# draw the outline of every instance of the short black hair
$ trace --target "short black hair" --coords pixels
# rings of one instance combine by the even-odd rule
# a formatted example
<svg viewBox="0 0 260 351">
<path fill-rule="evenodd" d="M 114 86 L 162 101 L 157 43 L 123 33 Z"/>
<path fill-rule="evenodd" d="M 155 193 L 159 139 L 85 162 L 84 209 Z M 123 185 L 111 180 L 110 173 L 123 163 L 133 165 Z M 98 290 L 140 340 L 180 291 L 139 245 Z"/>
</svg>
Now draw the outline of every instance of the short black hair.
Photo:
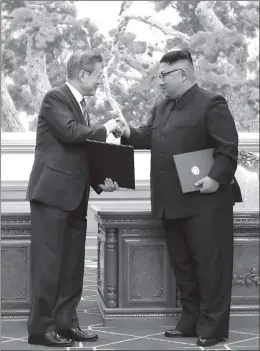
<svg viewBox="0 0 260 351">
<path fill-rule="evenodd" d="M 93 52 L 91 51 L 79 51 L 81 50 L 74 52 L 70 57 L 67 63 L 67 72 L 68 78 L 75 78 L 80 71 L 81 70 L 85 70 L 91 72 L 93 71 L 97 62 L 103 62 L 103 59 L 101 55 Z"/>
<path fill-rule="evenodd" d="M 166 63 L 171 64 L 176 62 L 180 60 L 186 60 L 190 62 L 193 66 L 193 61 L 191 55 L 191 53 L 187 50 L 174 50 L 176 51 L 171 51 L 167 53 L 161 58 L 160 63 Z"/>
</svg>

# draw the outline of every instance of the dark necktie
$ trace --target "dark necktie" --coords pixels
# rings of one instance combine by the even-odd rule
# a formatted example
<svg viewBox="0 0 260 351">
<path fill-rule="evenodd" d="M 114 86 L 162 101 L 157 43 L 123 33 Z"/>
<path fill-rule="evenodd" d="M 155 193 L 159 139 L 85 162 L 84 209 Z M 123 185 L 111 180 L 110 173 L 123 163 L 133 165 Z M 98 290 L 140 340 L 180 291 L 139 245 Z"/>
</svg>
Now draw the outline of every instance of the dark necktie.
<svg viewBox="0 0 260 351">
<path fill-rule="evenodd" d="M 89 115 L 87 111 L 87 108 L 85 98 L 83 98 L 80 102 L 82 108 L 82 112 L 87 126 L 90 125 L 90 120 Z"/>
</svg>

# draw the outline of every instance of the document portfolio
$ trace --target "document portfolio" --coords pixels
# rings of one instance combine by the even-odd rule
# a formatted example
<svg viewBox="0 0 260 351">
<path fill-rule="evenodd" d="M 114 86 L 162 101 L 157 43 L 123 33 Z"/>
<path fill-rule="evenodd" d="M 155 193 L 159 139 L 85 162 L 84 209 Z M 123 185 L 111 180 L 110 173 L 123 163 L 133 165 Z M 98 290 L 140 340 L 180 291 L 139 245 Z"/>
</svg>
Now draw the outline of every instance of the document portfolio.
<svg viewBox="0 0 260 351">
<path fill-rule="evenodd" d="M 104 184 L 105 179 L 109 177 L 113 181 L 118 183 L 119 187 L 124 188 L 135 189 L 135 180 L 134 157 L 134 148 L 130 146 L 121 145 L 105 143 L 106 142 L 93 141 L 87 140 L 88 159 L 90 171 L 90 185 L 99 195 L 102 191 L 98 184 Z"/>
</svg>

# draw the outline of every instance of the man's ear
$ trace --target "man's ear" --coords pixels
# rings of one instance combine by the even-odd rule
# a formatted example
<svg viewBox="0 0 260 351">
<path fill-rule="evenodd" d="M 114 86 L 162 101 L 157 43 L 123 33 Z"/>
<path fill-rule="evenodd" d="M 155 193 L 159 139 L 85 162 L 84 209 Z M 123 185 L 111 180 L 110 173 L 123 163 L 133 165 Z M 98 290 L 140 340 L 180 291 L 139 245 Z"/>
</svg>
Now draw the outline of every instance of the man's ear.
<svg viewBox="0 0 260 351">
<path fill-rule="evenodd" d="M 87 71 L 81 70 L 80 69 L 78 76 L 81 81 L 87 73 L 88 76 L 89 75 L 91 74 Z"/>
<path fill-rule="evenodd" d="M 84 71 L 82 70 L 80 70 L 78 74 L 79 81 L 80 79 L 81 81 L 84 77 Z"/>
<path fill-rule="evenodd" d="M 182 73 L 183 81 L 186 81 L 188 77 L 187 74 L 188 73 L 184 70 L 182 70 Z"/>
</svg>

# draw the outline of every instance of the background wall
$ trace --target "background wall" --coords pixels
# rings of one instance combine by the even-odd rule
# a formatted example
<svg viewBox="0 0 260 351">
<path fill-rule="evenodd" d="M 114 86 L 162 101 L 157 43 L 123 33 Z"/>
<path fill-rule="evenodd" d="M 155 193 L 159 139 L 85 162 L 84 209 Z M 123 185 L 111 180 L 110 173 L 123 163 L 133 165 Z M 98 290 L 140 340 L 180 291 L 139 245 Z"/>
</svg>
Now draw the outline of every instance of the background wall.
<svg viewBox="0 0 260 351">
<path fill-rule="evenodd" d="M 1 146 L 2 150 L 1 161 L 1 187 L 2 213 L 19 212 L 29 212 L 29 204 L 25 199 L 28 180 L 34 157 L 35 133 L 30 134 L 32 140 L 25 139 L 25 133 L 2 133 L 2 137 Z M 97 194 L 91 189 L 88 214 L 88 235 L 96 235 L 97 231 L 97 224 L 94 220 L 91 205 L 107 204 L 108 205 L 114 204 L 119 207 L 125 203 L 134 206 L 138 203 L 150 207 L 150 152 L 145 150 L 137 150 L 135 153 L 135 166 L 136 190 L 121 189 L 118 192 Z M 236 177 L 241 188 L 244 202 L 235 205 L 236 210 L 259 210 L 259 187 L 258 174 L 254 168 L 246 167 L 241 164 L 237 167 Z M 239 133 L 239 146 L 240 150 L 245 150 L 259 156 L 259 133 Z M 106 141 L 118 144 L 118 140 L 111 136 Z"/>
</svg>

